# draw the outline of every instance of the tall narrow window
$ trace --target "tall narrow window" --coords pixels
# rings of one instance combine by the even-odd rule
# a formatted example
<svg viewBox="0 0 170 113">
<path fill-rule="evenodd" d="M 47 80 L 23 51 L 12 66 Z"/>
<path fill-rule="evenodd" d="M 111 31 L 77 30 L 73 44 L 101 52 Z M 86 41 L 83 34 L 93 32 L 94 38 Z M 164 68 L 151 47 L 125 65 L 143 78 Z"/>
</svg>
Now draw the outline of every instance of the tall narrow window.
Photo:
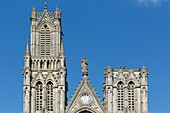
<svg viewBox="0 0 170 113">
<path fill-rule="evenodd" d="M 47 85 L 47 107 L 48 111 L 53 111 L 53 83 L 51 82 L 50 81 Z"/>
<path fill-rule="evenodd" d="M 132 112 L 135 108 L 135 97 L 134 99 L 135 94 L 134 90 L 135 86 L 133 82 L 129 82 L 128 87 L 128 102 L 129 110 L 132 110 Z"/>
<path fill-rule="evenodd" d="M 118 89 L 117 97 L 117 101 L 118 103 L 117 102 L 118 106 L 118 111 L 123 111 L 124 109 L 124 86 L 123 82 L 119 82 L 117 87 Z"/>
<path fill-rule="evenodd" d="M 36 109 L 37 111 L 42 110 L 42 104 L 43 100 L 42 95 L 43 95 L 42 84 L 43 83 L 39 82 L 36 84 Z"/>
<path fill-rule="evenodd" d="M 48 25 L 46 24 L 44 24 L 41 29 L 40 45 L 40 52 L 41 56 L 47 56 L 45 55 L 49 56 L 50 54 L 51 42 L 50 29 Z"/>
</svg>

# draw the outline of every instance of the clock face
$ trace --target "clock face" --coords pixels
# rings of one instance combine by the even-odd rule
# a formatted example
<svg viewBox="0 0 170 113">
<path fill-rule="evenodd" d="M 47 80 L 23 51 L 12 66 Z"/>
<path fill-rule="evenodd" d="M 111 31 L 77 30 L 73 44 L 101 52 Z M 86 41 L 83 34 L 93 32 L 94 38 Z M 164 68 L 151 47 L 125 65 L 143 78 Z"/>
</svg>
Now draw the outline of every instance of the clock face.
<svg viewBox="0 0 170 113">
<path fill-rule="evenodd" d="M 90 103 L 92 99 L 90 95 L 86 94 L 83 94 L 82 96 L 81 94 L 80 101 L 82 104 L 89 104 Z"/>
</svg>

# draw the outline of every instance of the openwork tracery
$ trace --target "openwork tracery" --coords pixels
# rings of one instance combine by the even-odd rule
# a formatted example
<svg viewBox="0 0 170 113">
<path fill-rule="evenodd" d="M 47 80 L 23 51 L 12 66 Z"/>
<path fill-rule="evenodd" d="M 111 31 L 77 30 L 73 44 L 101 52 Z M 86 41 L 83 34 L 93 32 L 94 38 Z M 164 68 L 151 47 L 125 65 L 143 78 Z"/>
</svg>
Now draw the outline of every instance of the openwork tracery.
<svg viewBox="0 0 170 113">
<path fill-rule="evenodd" d="M 123 111 L 124 109 L 124 86 L 123 82 L 119 82 L 117 86 L 118 89 L 116 90 L 118 91 L 117 96 L 118 102 L 117 100 L 118 104 L 118 111 Z"/>
<path fill-rule="evenodd" d="M 48 82 L 47 87 L 47 110 L 49 111 L 53 111 L 53 83 L 52 82 Z"/>
<path fill-rule="evenodd" d="M 48 25 L 46 24 L 44 24 L 41 29 L 40 44 L 40 52 L 41 56 L 49 55 L 48 56 L 50 55 L 51 41 L 51 35 L 50 37 L 51 33 L 50 35 L 50 29 Z"/>
<path fill-rule="evenodd" d="M 134 110 L 135 108 L 135 91 L 134 93 L 135 84 L 131 81 L 130 83 L 129 81 L 128 88 L 128 102 L 129 110 Z"/>
<path fill-rule="evenodd" d="M 36 85 L 36 110 L 42 110 L 43 94 L 42 83 L 40 82 L 39 81 Z"/>
</svg>

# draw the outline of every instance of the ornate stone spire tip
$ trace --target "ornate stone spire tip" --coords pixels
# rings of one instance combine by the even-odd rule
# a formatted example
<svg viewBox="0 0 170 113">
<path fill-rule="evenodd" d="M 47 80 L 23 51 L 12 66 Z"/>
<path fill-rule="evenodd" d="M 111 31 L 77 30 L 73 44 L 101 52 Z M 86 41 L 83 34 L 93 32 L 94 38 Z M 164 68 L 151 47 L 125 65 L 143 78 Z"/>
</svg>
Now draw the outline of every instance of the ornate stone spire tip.
<svg viewBox="0 0 170 113">
<path fill-rule="evenodd" d="M 56 7 L 56 10 L 59 11 L 59 9 L 60 8 Z"/>
<path fill-rule="evenodd" d="M 35 5 L 32 9 L 33 10 L 35 11 L 36 9 Z"/>
<path fill-rule="evenodd" d="M 142 68 L 146 68 L 147 70 L 147 67 L 143 65 Z"/>
<path fill-rule="evenodd" d="M 26 45 L 25 55 L 28 54 L 29 55 L 30 54 L 29 49 L 28 39 L 27 38 Z"/>
<path fill-rule="evenodd" d="M 60 19 L 62 15 L 62 14 L 58 7 L 56 7 L 56 18 Z"/>
<path fill-rule="evenodd" d="M 47 10 L 47 3 L 45 1 L 44 6 L 44 10 Z"/>
</svg>

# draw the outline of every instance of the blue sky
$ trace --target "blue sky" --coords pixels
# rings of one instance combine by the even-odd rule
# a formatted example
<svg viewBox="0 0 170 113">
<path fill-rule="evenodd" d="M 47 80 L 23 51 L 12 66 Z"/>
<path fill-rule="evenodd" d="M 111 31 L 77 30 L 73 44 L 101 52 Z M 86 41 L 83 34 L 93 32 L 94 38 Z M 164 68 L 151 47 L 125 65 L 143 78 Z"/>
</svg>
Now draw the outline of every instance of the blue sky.
<svg viewBox="0 0 170 113">
<path fill-rule="evenodd" d="M 102 84 L 104 80 L 104 67 L 110 66 L 114 68 L 118 68 L 121 66 L 127 66 L 130 68 L 141 68 L 143 65 L 149 68 L 149 109 L 150 113 L 168 113 L 170 105 L 170 93 L 169 82 L 170 76 L 169 72 L 170 68 L 170 4 L 169 0 L 47 0 L 2 0 L 0 8 L 1 13 L 0 24 L 0 31 L 1 35 L 0 48 L 1 48 L 0 63 L 0 87 L 1 91 L 0 98 L 0 107 L 2 113 L 22 113 L 22 84 L 23 78 L 22 74 L 23 64 L 23 58 L 25 47 L 26 39 L 30 39 L 30 23 L 29 18 L 33 6 L 36 6 L 37 11 L 43 11 L 44 2 L 48 2 L 48 11 L 55 11 L 56 6 L 59 7 L 63 14 L 62 22 L 64 35 L 64 42 L 68 75 L 67 79 L 69 83 L 68 99 L 72 95 L 81 79 L 81 68 L 80 63 L 82 58 L 86 56 L 89 63 L 89 76 L 91 81 L 101 98 L 103 98 L 102 88 Z"/>
</svg>

